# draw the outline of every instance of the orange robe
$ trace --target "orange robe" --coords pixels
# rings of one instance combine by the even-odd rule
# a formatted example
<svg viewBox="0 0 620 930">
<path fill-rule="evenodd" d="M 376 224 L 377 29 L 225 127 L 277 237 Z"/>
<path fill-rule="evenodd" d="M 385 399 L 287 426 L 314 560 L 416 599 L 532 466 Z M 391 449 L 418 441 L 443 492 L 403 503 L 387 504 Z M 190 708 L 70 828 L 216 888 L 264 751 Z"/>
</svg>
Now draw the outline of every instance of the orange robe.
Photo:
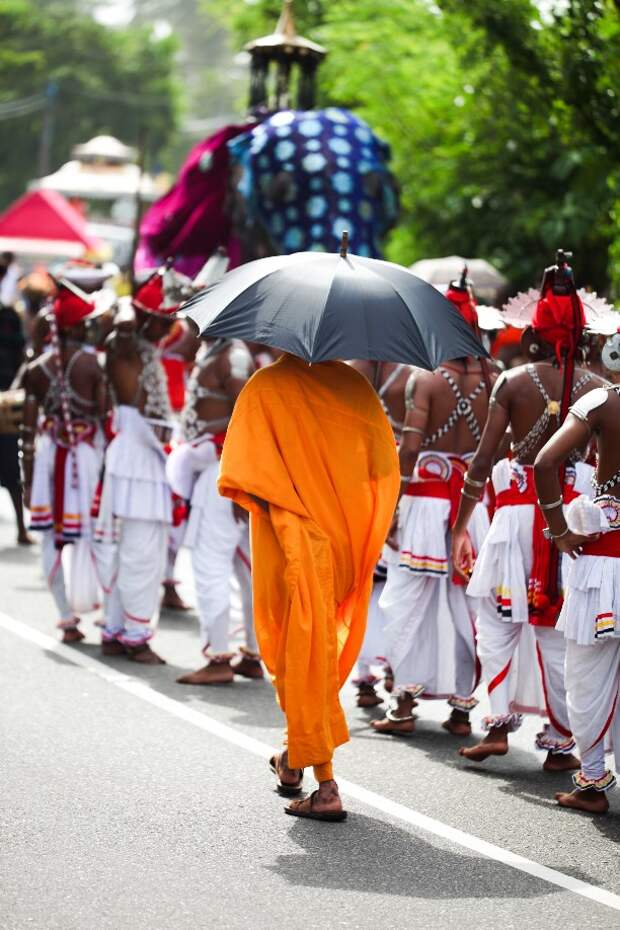
<svg viewBox="0 0 620 930">
<path fill-rule="evenodd" d="M 399 488 L 399 466 L 393 434 L 375 392 L 364 377 L 342 361 L 311 365 L 286 354 L 277 363 L 255 373 L 240 394 L 228 429 L 221 462 L 219 491 L 251 512 L 252 567 L 255 623 L 261 654 L 273 678 L 281 708 L 287 717 L 289 765 L 294 768 L 330 763 L 335 748 L 348 740 L 348 731 L 338 694 L 357 657 L 363 640 L 373 571 L 391 522 Z M 268 502 L 267 511 L 254 498 Z"/>
</svg>

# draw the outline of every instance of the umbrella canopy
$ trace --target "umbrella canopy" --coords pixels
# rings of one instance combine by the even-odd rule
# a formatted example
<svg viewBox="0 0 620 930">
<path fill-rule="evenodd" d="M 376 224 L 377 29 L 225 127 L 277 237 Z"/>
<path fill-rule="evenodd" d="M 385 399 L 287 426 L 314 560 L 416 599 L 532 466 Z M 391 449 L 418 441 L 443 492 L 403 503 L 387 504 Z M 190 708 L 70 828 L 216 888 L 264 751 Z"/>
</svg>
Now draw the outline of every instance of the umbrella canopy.
<svg viewBox="0 0 620 930">
<path fill-rule="evenodd" d="M 443 361 L 469 355 L 486 356 L 486 351 L 455 308 L 435 289 L 402 267 L 385 261 L 348 254 L 305 252 L 266 258 L 244 265 L 228 273 L 220 283 L 189 301 L 183 309 L 205 335 L 240 339 L 262 343 L 313 362 L 353 358 L 407 363 L 433 370 Z"/>
<path fill-rule="evenodd" d="M 469 276 L 472 280 L 476 294 L 493 304 L 502 289 L 506 286 L 507 280 L 487 260 L 474 258 L 470 259 L 454 255 L 440 258 L 420 260 L 411 266 L 410 270 L 424 280 L 432 284 L 447 286 L 451 281 L 460 277 L 463 271 L 464 266 L 467 266 Z"/>
</svg>

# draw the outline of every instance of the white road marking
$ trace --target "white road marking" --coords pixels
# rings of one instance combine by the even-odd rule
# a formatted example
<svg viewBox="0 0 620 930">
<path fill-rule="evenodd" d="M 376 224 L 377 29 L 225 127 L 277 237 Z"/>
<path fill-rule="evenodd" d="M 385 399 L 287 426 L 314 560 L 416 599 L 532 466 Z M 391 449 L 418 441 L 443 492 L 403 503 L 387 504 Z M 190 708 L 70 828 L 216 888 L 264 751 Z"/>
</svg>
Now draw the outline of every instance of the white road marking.
<svg viewBox="0 0 620 930">
<path fill-rule="evenodd" d="M 565 874 L 443 823 L 340 777 L 338 783 L 343 794 L 381 812 L 464 848 L 533 876 L 602 905 L 620 911 L 620 896 Z M 36 645 L 48 652 L 53 652 L 124 691 L 227 742 L 267 760 L 274 752 L 274 748 L 179 702 L 158 692 L 142 681 L 110 668 L 103 663 L 42 633 L 0 611 L 0 628 Z"/>
</svg>

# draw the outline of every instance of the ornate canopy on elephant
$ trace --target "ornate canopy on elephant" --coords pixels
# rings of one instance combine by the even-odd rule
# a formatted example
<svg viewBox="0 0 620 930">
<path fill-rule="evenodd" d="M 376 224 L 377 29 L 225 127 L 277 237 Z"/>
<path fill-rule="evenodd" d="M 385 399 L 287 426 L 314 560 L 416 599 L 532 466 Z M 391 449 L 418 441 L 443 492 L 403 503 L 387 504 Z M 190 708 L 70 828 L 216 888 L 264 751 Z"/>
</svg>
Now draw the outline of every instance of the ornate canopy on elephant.
<svg viewBox="0 0 620 930">
<path fill-rule="evenodd" d="M 382 238 L 395 220 L 397 212 L 397 196 L 394 182 L 388 170 L 389 149 L 362 120 L 344 109 L 330 107 L 324 110 L 303 111 L 287 110 L 277 112 L 249 131 L 229 142 L 232 160 L 241 170 L 236 188 L 246 208 L 247 224 L 250 228 L 259 223 L 271 241 L 272 252 L 286 254 L 298 251 L 335 251 L 344 229 L 348 229 L 352 251 L 360 255 L 380 258 Z"/>
</svg>

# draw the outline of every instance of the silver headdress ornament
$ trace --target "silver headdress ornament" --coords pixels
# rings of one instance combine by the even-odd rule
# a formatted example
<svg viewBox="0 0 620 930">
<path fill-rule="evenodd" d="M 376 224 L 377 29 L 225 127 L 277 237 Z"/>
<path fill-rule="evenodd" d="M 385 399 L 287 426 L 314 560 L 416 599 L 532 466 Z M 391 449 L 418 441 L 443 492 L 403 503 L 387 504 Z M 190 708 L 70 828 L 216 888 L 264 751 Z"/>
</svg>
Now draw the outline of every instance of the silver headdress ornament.
<svg viewBox="0 0 620 930">
<path fill-rule="evenodd" d="M 620 313 L 603 298 L 598 296 L 595 292 L 589 292 L 582 288 L 576 292 L 583 306 L 586 320 L 586 328 L 589 333 L 608 336 L 617 333 L 620 323 Z M 501 317 L 505 324 L 520 329 L 524 329 L 531 323 L 538 302 L 541 296 L 539 289 L 531 288 L 526 291 L 520 292 L 505 303 L 501 312 Z"/>
<path fill-rule="evenodd" d="M 620 333 L 617 332 L 608 337 L 602 349 L 601 354 L 602 363 L 607 370 L 614 372 L 620 371 Z"/>
</svg>

